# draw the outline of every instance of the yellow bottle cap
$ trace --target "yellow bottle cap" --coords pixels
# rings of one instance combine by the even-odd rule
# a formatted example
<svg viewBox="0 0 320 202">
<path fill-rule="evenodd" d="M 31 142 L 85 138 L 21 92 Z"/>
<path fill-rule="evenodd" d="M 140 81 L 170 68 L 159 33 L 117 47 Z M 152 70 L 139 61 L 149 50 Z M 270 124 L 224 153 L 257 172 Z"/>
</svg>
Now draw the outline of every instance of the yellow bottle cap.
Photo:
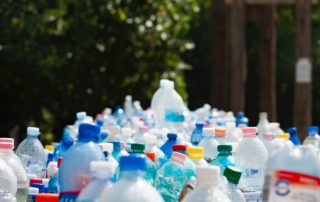
<svg viewBox="0 0 320 202">
<path fill-rule="evenodd" d="M 49 151 L 53 151 L 52 152 L 54 151 L 54 146 L 52 145 L 45 145 L 45 149 Z"/>
<path fill-rule="evenodd" d="M 288 133 L 284 133 L 282 134 L 278 134 L 278 138 L 282 139 L 289 140 L 290 136 L 290 134 Z"/>
<path fill-rule="evenodd" d="M 204 150 L 202 147 L 188 147 L 187 150 L 188 157 L 191 159 L 201 159 L 203 158 Z"/>
</svg>

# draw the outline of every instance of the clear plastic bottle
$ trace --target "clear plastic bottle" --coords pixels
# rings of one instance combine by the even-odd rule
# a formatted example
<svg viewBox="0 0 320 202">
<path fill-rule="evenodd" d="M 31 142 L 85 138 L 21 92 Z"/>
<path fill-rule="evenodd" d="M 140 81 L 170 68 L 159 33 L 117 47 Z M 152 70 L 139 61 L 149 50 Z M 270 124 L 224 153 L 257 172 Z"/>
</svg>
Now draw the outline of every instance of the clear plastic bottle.
<svg viewBox="0 0 320 202">
<path fill-rule="evenodd" d="M 142 144 L 145 144 L 145 139 L 144 137 L 148 130 L 148 127 L 147 127 L 143 125 L 144 126 L 140 126 L 139 129 L 139 130 L 136 134 L 135 132 L 134 139 L 133 138 L 134 142 Z"/>
<path fill-rule="evenodd" d="M 235 166 L 235 161 L 234 156 L 233 158 L 231 151 L 232 153 L 232 146 L 230 145 L 219 145 L 218 147 L 218 151 L 219 153 L 216 158 L 210 164 L 210 165 L 214 165 L 219 167 L 221 172 L 222 174 L 227 166 Z"/>
<path fill-rule="evenodd" d="M 240 140 L 240 136 L 237 130 L 236 129 L 236 123 L 234 122 L 227 122 L 226 125 L 226 141 L 229 143 L 238 143 Z"/>
<path fill-rule="evenodd" d="M 134 112 L 134 110 L 132 100 L 132 96 L 130 95 L 126 95 L 124 104 L 124 108 L 125 116 L 126 114 L 127 118 L 131 118 L 133 116 Z"/>
<path fill-rule="evenodd" d="M 155 189 L 147 182 L 144 179 L 145 172 L 147 167 L 145 157 L 140 155 L 131 155 L 129 156 L 124 156 L 120 158 L 120 180 L 116 183 L 115 183 L 113 187 L 104 191 L 98 201 L 99 202 L 113 201 L 122 202 L 163 202 L 163 200 L 159 194 L 156 189 Z"/>
<path fill-rule="evenodd" d="M 196 174 L 196 165 L 187 155 L 187 151 L 186 153 L 187 147 L 187 146 L 183 144 L 175 144 L 177 145 L 173 145 L 172 148 L 174 152 L 178 152 L 182 154 L 186 155 L 184 163 L 184 166 L 187 179 L 188 180 L 195 176 Z"/>
<path fill-rule="evenodd" d="M 188 147 L 187 150 L 188 157 L 191 159 L 196 166 L 204 166 L 208 165 L 207 161 L 204 158 L 204 149 L 201 147 Z"/>
<path fill-rule="evenodd" d="M 95 138 L 100 134 L 100 127 L 92 124 L 82 123 L 84 124 L 80 124 L 79 129 L 78 142 L 73 145 L 64 156 L 63 160 L 59 169 L 59 175 L 60 197 L 60 201 L 74 201 L 82 189 L 89 183 L 91 179 L 90 168 L 90 162 L 95 161 L 104 160 L 104 156 L 101 150 L 98 145 L 94 142 Z"/>
<path fill-rule="evenodd" d="M 261 191 L 262 189 L 264 178 L 264 171 L 265 167 L 268 157 L 268 153 L 264 145 L 261 140 L 257 136 L 257 127 L 248 127 L 243 129 L 243 139 L 239 144 L 238 149 L 236 153 L 236 164 L 242 171 L 242 177 L 240 180 L 239 187 L 244 191 Z"/>
<path fill-rule="evenodd" d="M 319 128 L 316 126 L 310 126 L 308 129 L 308 135 L 303 142 L 303 145 L 312 145 L 318 148 L 320 148 L 320 143 Z"/>
<path fill-rule="evenodd" d="M 214 135 L 214 129 L 212 128 L 204 128 L 203 131 L 204 137 L 198 145 L 200 147 L 204 148 L 204 157 L 207 162 L 211 162 L 212 160 L 216 158 L 217 154 L 218 154 L 217 147 L 220 144 L 215 140 Z"/>
<path fill-rule="evenodd" d="M 265 112 L 261 112 L 259 115 L 259 121 L 257 125 L 258 130 L 258 134 L 261 140 L 263 133 L 264 133 L 269 131 L 269 127 L 268 114 Z"/>
<path fill-rule="evenodd" d="M 196 171 L 197 173 L 197 181 L 196 188 L 187 195 L 183 200 L 183 202 L 231 202 L 229 198 L 219 187 L 220 172 L 218 167 L 214 166 L 199 166 Z"/>
<path fill-rule="evenodd" d="M 17 179 L 17 188 L 18 188 L 16 196 L 18 201 L 26 201 L 28 193 L 28 184 L 27 175 L 24 168 L 21 163 L 21 162 L 17 160 L 14 156 L 14 154 L 13 150 L 14 146 L 13 141 L 11 142 L 0 142 L 0 158 L 4 160 L 14 173 Z"/>
<path fill-rule="evenodd" d="M 159 168 L 165 163 L 168 161 L 166 158 L 165 154 L 157 147 L 157 137 L 155 135 L 151 134 L 150 134 L 146 136 L 145 137 L 146 147 L 145 151 L 148 152 L 155 152 L 156 157 L 156 161 L 155 162 L 157 167 Z"/>
<path fill-rule="evenodd" d="M 177 140 L 177 134 L 175 133 L 168 133 L 167 136 L 168 139 L 160 148 L 166 156 L 168 160 L 169 158 L 170 160 L 171 156 L 172 152 L 172 150 L 173 152 L 172 147 L 174 144 L 178 144 L 179 142 Z"/>
<path fill-rule="evenodd" d="M 187 179 L 184 167 L 184 163 L 186 156 L 183 154 L 177 152 L 173 152 L 171 161 L 170 161 L 166 163 L 158 170 L 156 178 L 155 186 L 162 196 L 165 202 L 177 202 L 180 196 L 180 194 L 183 189 L 185 183 L 186 183 Z"/>
<path fill-rule="evenodd" d="M 4 160 L 0 159 L 0 190 L 5 191 L 3 192 L 8 192 L 12 194 L 12 196 L 15 196 L 17 191 L 17 179 L 13 171 L 7 164 Z"/>
<path fill-rule="evenodd" d="M 224 171 L 223 175 L 225 176 L 228 181 L 228 195 L 231 201 L 234 202 L 246 202 L 246 200 L 243 193 L 242 193 L 238 187 L 238 184 L 240 180 L 241 176 L 242 173 L 240 169 L 237 168 L 232 166 L 228 166 Z"/>
<path fill-rule="evenodd" d="M 44 149 L 43 146 L 39 140 L 38 137 L 40 134 L 39 128 L 33 127 L 28 127 L 27 130 L 27 136 L 19 145 L 16 151 L 16 155 L 20 158 L 26 170 L 27 174 L 34 174 L 38 177 L 44 177 L 44 173 L 43 171 L 46 166 L 46 159 L 47 157 Z"/>
<path fill-rule="evenodd" d="M 102 193 L 106 188 L 110 188 L 112 185 L 112 178 L 114 174 L 114 170 L 113 166 L 110 162 L 98 161 L 92 161 L 90 164 L 90 168 L 91 174 L 93 178 L 87 186 L 82 190 L 77 199 L 77 202 L 83 202 L 96 201 L 100 197 Z"/>
<path fill-rule="evenodd" d="M 215 130 L 215 137 L 216 141 L 220 144 L 218 145 L 223 145 L 227 143 L 226 139 L 225 135 L 226 137 L 226 128 L 224 127 L 216 127 Z"/>
<path fill-rule="evenodd" d="M 195 146 L 197 146 L 199 143 L 203 138 L 202 130 L 203 130 L 204 123 L 202 122 L 198 122 L 197 121 L 196 126 L 194 130 L 191 135 L 191 139 L 190 142 Z"/>
</svg>

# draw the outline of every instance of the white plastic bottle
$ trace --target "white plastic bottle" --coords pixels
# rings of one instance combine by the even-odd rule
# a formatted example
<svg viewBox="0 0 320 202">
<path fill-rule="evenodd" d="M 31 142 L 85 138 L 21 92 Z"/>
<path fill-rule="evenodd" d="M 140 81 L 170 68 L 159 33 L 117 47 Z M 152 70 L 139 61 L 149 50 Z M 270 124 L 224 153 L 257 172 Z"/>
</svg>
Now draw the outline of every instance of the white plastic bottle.
<svg viewBox="0 0 320 202">
<path fill-rule="evenodd" d="M 131 95 L 127 95 L 125 98 L 124 106 L 124 110 L 127 117 L 127 118 L 131 118 L 133 116 L 134 112 L 133 104 L 132 101 L 132 97 Z"/>
<path fill-rule="evenodd" d="M 34 174 L 38 176 L 36 177 L 44 177 L 44 173 L 43 170 L 46 166 L 46 161 L 47 157 L 44 149 L 43 146 L 39 140 L 38 137 L 40 134 L 39 128 L 33 127 L 28 127 L 27 130 L 27 136 L 19 145 L 16 151 L 16 155 L 20 158 L 23 164 L 26 169 L 27 174 Z"/>
<path fill-rule="evenodd" d="M 4 192 L 8 192 L 12 194 L 12 196 L 15 196 L 17 191 L 17 179 L 14 173 L 4 160 L 0 159 L 0 190 L 2 190 Z"/>
<path fill-rule="evenodd" d="M 227 195 L 219 188 L 219 184 L 220 172 L 219 168 L 215 166 L 198 166 L 196 169 L 197 177 L 197 181 L 196 188 L 188 194 L 186 196 L 183 200 L 183 202 L 231 202 L 231 201 Z"/>
<path fill-rule="evenodd" d="M 264 133 L 269 131 L 269 127 L 268 114 L 265 112 L 261 112 L 259 115 L 259 121 L 257 125 L 258 130 L 259 138 L 262 139 L 263 132 Z"/>
<path fill-rule="evenodd" d="M 154 94 L 151 101 L 151 107 L 152 111 L 156 111 L 158 109 L 156 109 L 158 105 L 157 106 L 158 98 L 162 93 L 165 86 L 170 85 L 170 82 L 172 81 L 165 79 L 161 79 L 159 83 L 161 83 L 158 85 L 160 85 L 158 89 Z"/>
<path fill-rule="evenodd" d="M 237 130 L 236 129 L 236 123 L 234 122 L 227 122 L 226 125 L 226 140 L 229 144 L 230 142 L 233 143 L 238 143 L 240 140 L 240 136 Z"/>
<path fill-rule="evenodd" d="M 236 164 L 242 171 L 242 177 L 240 180 L 239 187 L 244 191 L 261 191 L 263 186 L 264 176 L 264 171 L 266 163 L 268 159 L 268 153 L 264 145 L 260 139 L 256 137 L 257 131 L 257 127 L 248 127 L 243 129 L 243 139 L 239 144 L 238 149 L 236 153 Z"/>
<path fill-rule="evenodd" d="M 203 131 L 204 138 L 202 139 L 198 145 L 198 146 L 203 148 L 204 150 L 204 157 L 208 163 L 209 162 L 212 161 L 217 155 L 218 154 L 217 147 L 220 144 L 215 140 L 214 135 L 214 129 L 212 128 L 204 128 Z"/>
</svg>

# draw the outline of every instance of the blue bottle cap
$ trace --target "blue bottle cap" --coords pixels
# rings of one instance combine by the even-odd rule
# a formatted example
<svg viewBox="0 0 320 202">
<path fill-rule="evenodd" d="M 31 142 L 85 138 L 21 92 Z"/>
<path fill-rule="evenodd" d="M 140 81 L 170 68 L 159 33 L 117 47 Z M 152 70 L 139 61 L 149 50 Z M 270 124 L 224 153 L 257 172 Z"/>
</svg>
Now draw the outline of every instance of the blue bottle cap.
<svg viewBox="0 0 320 202">
<path fill-rule="evenodd" d="M 310 126 L 308 129 L 309 136 L 310 135 L 314 135 L 318 134 L 319 130 L 318 126 Z"/>
<path fill-rule="evenodd" d="M 87 139 L 91 140 L 95 139 L 99 136 L 100 132 L 100 127 L 97 126 L 93 124 L 86 123 L 82 123 L 81 125 L 80 123 L 79 130 L 79 139 Z"/>
<path fill-rule="evenodd" d="M 63 143 L 68 146 L 72 145 L 74 142 L 74 141 L 73 137 L 69 136 L 64 136 L 63 139 Z"/>
<path fill-rule="evenodd" d="M 121 149 L 121 145 L 120 141 L 114 141 L 110 142 L 113 144 L 113 149 L 116 150 L 120 150 Z"/>
<path fill-rule="evenodd" d="M 97 119 L 96 121 L 96 125 L 102 127 L 104 123 L 105 122 L 101 119 Z"/>
<path fill-rule="evenodd" d="M 294 127 L 289 128 L 287 129 L 290 134 L 297 133 L 297 129 Z"/>
<path fill-rule="evenodd" d="M 144 171 L 147 169 L 147 165 L 146 160 L 144 155 L 130 155 L 128 156 L 121 156 L 119 163 L 120 168 L 120 172 L 125 171 Z"/>
<path fill-rule="evenodd" d="M 168 139 L 177 139 L 177 134 L 175 133 L 168 133 L 167 136 Z"/>
<path fill-rule="evenodd" d="M 197 122 L 196 124 L 196 128 L 203 128 L 204 124 L 203 122 Z"/>
<path fill-rule="evenodd" d="M 33 182 L 32 187 L 37 188 L 39 189 L 39 193 L 44 193 L 44 184 L 38 183 L 34 183 Z"/>
</svg>

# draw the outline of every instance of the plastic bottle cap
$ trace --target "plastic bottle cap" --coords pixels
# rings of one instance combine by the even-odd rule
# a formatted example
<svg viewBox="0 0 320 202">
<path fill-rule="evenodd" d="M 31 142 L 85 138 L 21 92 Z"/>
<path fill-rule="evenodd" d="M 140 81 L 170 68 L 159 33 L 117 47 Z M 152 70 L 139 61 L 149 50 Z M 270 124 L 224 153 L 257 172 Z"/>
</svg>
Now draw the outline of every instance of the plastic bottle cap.
<svg viewBox="0 0 320 202">
<path fill-rule="evenodd" d="M 290 134 L 288 133 L 284 133 L 282 134 L 278 134 L 278 138 L 288 140 L 290 139 Z"/>
<path fill-rule="evenodd" d="M 32 136 L 36 136 L 40 135 L 40 129 L 36 127 L 28 127 L 27 130 L 27 134 Z"/>
<path fill-rule="evenodd" d="M 226 124 L 226 128 L 229 129 L 234 129 L 236 127 L 236 123 L 234 122 L 227 122 Z"/>
<path fill-rule="evenodd" d="M 93 124 L 87 123 L 82 123 L 81 125 L 80 123 L 79 130 L 79 139 L 84 138 L 89 138 L 91 139 L 99 135 L 100 133 L 100 127 L 97 126 Z"/>
<path fill-rule="evenodd" d="M 76 114 L 77 120 L 82 120 L 86 118 L 87 114 L 86 112 L 79 112 L 77 113 Z"/>
<path fill-rule="evenodd" d="M 205 150 L 201 147 L 188 147 L 187 150 L 188 155 L 190 159 L 203 159 L 204 151 Z"/>
<path fill-rule="evenodd" d="M 268 114 L 265 112 L 261 112 L 259 115 L 260 120 L 261 119 L 264 119 L 268 117 Z"/>
<path fill-rule="evenodd" d="M 119 162 L 120 172 L 125 171 L 144 171 L 148 168 L 147 167 L 145 156 L 141 155 L 131 155 L 127 156 L 121 156 Z"/>
<path fill-rule="evenodd" d="M 12 138 L 0 138 L 0 142 L 9 142 L 14 144 L 14 139 Z"/>
<path fill-rule="evenodd" d="M 277 130 L 280 126 L 281 125 L 277 122 L 270 122 L 272 123 L 268 123 L 270 124 L 268 125 L 270 130 L 272 131 Z"/>
<path fill-rule="evenodd" d="M 58 172 L 58 163 L 53 161 L 51 161 L 50 163 L 49 161 L 47 168 L 47 172 L 49 176 L 53 176 L 54 174 Z"/>
<path fill-rule="evenodd" d="M 243 135 L 245 137 L 256 137 L 256 134 L 258 130 L 257 127 L 246 127 L 242 129 Z"/>
<path fill-rule="evenodd" d="M 146 156 L 149 157 L 154 163 L 156 160 L 156 156 L 155 152 L 145 152 Z"/>
<path fill-rule="evenodd" d="M 183 144 L 175 144 L 172 146 L 172 150 L 175 151 L 186 151 L 187 150 L 187 146 Z"/>
<path fill-rule="evenodd" d="M 161 79 L 160 82 L 160 87 L 165 87 L 163 86 L 169 85 L 170 81 L 170 80 L 165 79 Z"/>
<path fill-rule="evenodd" d="M 297 133 L 297 129 L 294 127 L 290 127 L 292 128 L 288 128 L 288 131 L 290 134 Z"/>
<path fill-rule="evenodd" d="M 13 150 L 14 146 L 12 142 L 0 142 L 0 149 L 9 150 Z"/>
<path fill-rule="evenodd" d="M 64 136 L 63 139 L 64 144 L 68 145 L 69 146 L 73 144 L 74 142 L 74 138 L 72 136 L 68 135 L 66 136 Z"/>
<path fill-rule="evenodd" d="M 148 127 L 143 125 L 144 126 L 140 126 L 139 128 L 139 132 L 142 133 L 146 133 L 148 131 Z"/>
<path fill-rule="evenodd" d="M 112 173 L 113 168 L 114 170 L 114 166 L 111 162 L 105 161 L 92 161 L 90 164 L 90 172 L 92 173 L 99 172 L 103 172 Z"/>
<path fill-rule="evenodd" d="M 310 126 L 309 128 L 308 126 L 308 131 L 309 135 L 315 135 L 319 133 L 319 128 L 316 126 Z"/>
<path fill-rule="evenodd" d="M 36 178 L 31 178 L 29 184 L 29 186 L 31 186 L 35 183 L 43 183 L 42 179 Z"/>
<path fill-rule="evenodd" d="M 130 95 L 126 95 L 125 100 L 130 101 L 132 100 L 132 96 Z"/>
<path fill-rule="evenodd" d="M 131 145 L 131 149 L 134 153 L 134 151 L 143 153 L 143 152 L 145 149 L 145 145 L 143 144 L 136 143 L 132 143 Z"/>
<path fill-rule="evenodd" d="M 96 121 L 96 125 L 102 127 L 104 123 L 105 122 L 101 119 L 97 119 Z"/>
<path fill-rule="evenodd" d="M 132 128 L 123 128 L 122 127 L 121 132 L 124 137 L 131 137 L 133 133 L 133 132 Z"/>
<path fill-rule="evenodd" d="M 121 148 L 121 144 L 120 141 L 113 141 L 111 142 L 113 145 L 113 150 L 119 150 Z"/>
<path fill-rule="evenodd" d="M 226 177 L 229 182 L 236 184 L 238 184 L 240 180 L 242 174 L 241 170 L 233 166 L 227 166 L 224 171 L 223 175 Z"/>
<path fill-rule="evenodd" d="M 214 130 L 215 132 L 214 128 L 205 127 L 204 129 L 203 127 L 203 134 L 212 135 L 214 135 Z"/>
<path fill-rule="evenodd" d="M 196 168 L 197 180 L 197 184 L 218 185 L 219 184 L 220 170 L 218 166 L 197 166 Z"/>
<path fill-rule="evenodd" d="M 219 153 L 220 152 L 224 152 L 223 151 L 227 152 L 231 152 L 232 150 L 232 145 L 226 145 L 228 144 L 224 145 L 218 145 L 217 149 Z"/>
<path fill-rule="evenodd" d="M 59 157 L 57 162 L 59 162 L 57 164 L 58 168 L 59 168 L 63 159 L 63 157 Z"/>
<path fill-rule="evenodd" d="M 39 194 L 39 189 L 34 187 L 29 187 L 28 190 L 28 195 L 35 195 Z"/>
<path fill-rule="evenodd" d="M 215 135 L 218 136 L 225 136 L 226 129 L 224 128 L 226 127 L 216 127 L 215 130 Z"/>
<path fill-rule="evenodd" d="M 39 189 L 39 193 L 43 193 L 44 191 L 44 184 L 40 183 L 34 183 L 30 186 L 35 187 Z"/>
<path fill-rule="evenodd" d="M 99 145 L 102 151 L 107 151 L 110 155 L 113 151 L 113 144 L 111 143 L 99 143 Z"/>
<path fill-rule="evenodd" d="M 265 139 L 270 141 L 276 138 L 275 135 L 269 132 L 265 132 L 262 134 L 264 138 Z"/>
<path fill-rule="evenodd" d="M 196 128 L 203 128 L 204 124 L 203 122 L 197 122 L 196 124 Z"/>
<path fill-rule="evenodd" d="M 45 145 L 45 149 L 49 151 L 53 151 L 52 152 L 54 151 L 54 146 L 52 145 Z"/>
<path fill-rule="evenodd" d="M 40 193 L 42 194 L 37 194 L 36 197 L 36 202 L 58 202 L 59 200 L 59 194 L 45 193 Z"/>
<path fill-rule="evenodd" d="M 177 134 L 175 133 L 168 133 L 167 136 L 168 139 L 177 139 Z"/>
<path fill-rule="evenodd" d="M 184 166 L 184 162 L 186 157 L 187 156 L 181 153 L 177 152 L 174 152 L 176 151 L 172 152 L 172 158 L 171 158 L 173 162 L 174 162 L 182 166 Z"/>
<path fill-rule="evenodd" d="M 157 137 L 154 135 L 150 134 L 145 136 L 144 137 L 146 144 L 156 144 L 157 142 Z"/>
</svg>

